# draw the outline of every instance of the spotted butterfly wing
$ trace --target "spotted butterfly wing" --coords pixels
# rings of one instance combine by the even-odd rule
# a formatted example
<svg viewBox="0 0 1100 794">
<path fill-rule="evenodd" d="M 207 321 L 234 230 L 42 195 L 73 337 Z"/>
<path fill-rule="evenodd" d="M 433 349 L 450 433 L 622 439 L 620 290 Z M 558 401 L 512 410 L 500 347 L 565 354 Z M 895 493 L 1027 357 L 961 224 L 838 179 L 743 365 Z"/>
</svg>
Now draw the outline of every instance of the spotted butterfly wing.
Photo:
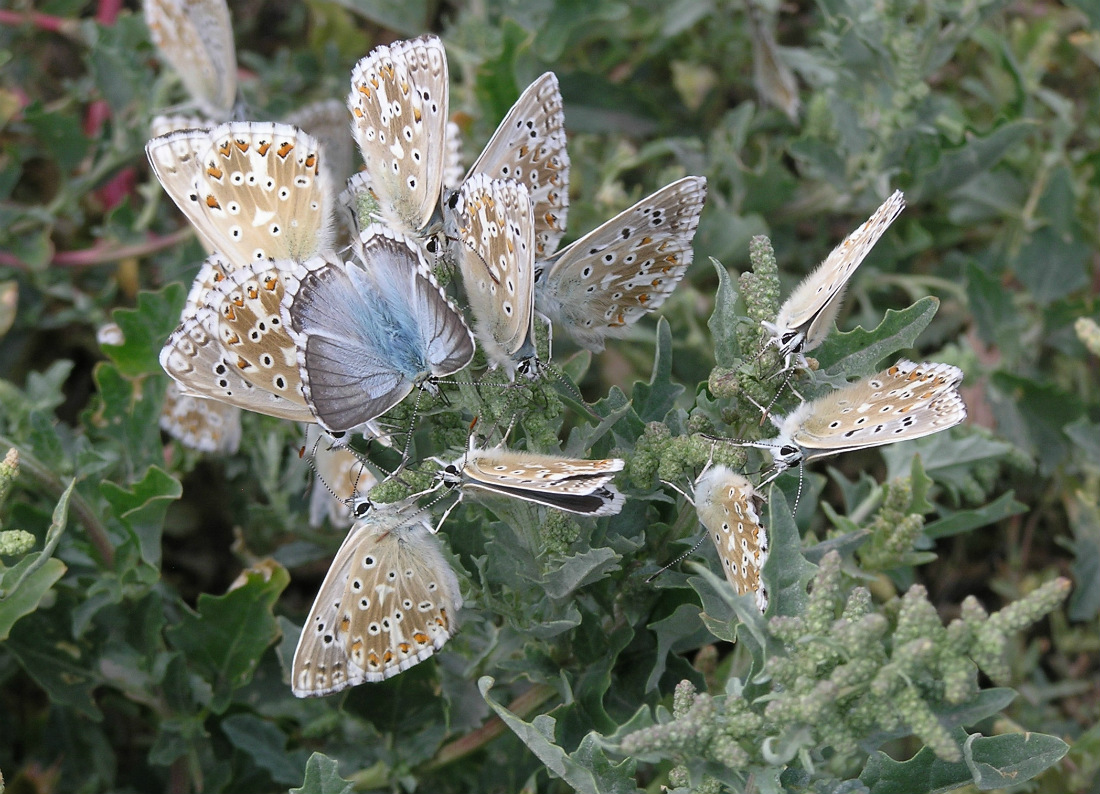
<svg viewBox="0 0 1100 794">
<path fill-rule="evenodd" d="M 762 570 L 768 557 L 768 535 L 755 504 L 756 492 L 746 478 L 721 465 L 709 467 L 695 482 L 695 502 L 698 516 L 714 543 L 721 560 L 725 577 L 738 595 L 753 593 L 761 613 L 766 611 L 769 602 L 767 589 L 762 579 Z"/>
<path fill-rule="evenodd" d="M 468 173 L 467 179 L 476 174 L 484 174 L 490 178 L 512 180 L 525 186 L 533 206 L 535 254 L 541 260 L 555 251 L 565 231 L 567 217 L 570 161 L 567 153 L 562 101 L 557 78 L 552 72 L 546 72 L 530 84 L 513 105 Z"/>
<path fill-rule="evenodd" d="M 449 221 L 454 226 L 447 236 L 455 240 L 456 256 L 469 304 L 475 319 L 475 334 L 492 367 L 502 366 L 511 378 L 514 374 L 517 358 L 531 358 L 534 354 L 531 332 L 533 304 L 534 231 L 531 202 L 525 186 L 512 180 L 491 179 L 483 174 L 475 174 L 466 181 L 453 197 Z"/>
<path fill-rule="evenodd" d="M 353 68 L 347 105 L 352 115 L 352 130 L 366 166 L 364 188 L 371 201 L 372 219 L 388 224 L 401 233 L 415 237 L 427 226 L 440 200 L 445 161 L 449 90 L 447 58 L 442 43 L 437 37 L 428 35 L 375 48 Z"/>
<path fill-rule="evenodd" d="M 213 119 L 226 119 L 235 104 L 237 89 L 237 66 L 231 21 L 226 0 L 143 0 L 144 15 L 154 43 L 162 55 L 172 66 L 201 111 Z"/>
<path fill-rule="evenodd" d="M 150 140 L 146 147 L 148 158 L 159 181 L 210 248 L 223 254 L 236 268 L 252 262 L 281 258 L 302 259 L 328 246 L 331 239 L 333 199 L 316 140 L 292 126 L 278 123 L 233 122 L 207 130 L 182 130 Z"/>
<path fill-rule="evenodd" d="M 302 697 L 327 695 L 364 682 L 379 682 L 410 668 L 438 651 L 455 632 L 462 599 L 457 579 L 425 521 L 427 514 L 411 502 L 375 506 L 353 527 L 336 554 L 303 627 L 293 660 L 291 684 L 295 696 Z"/>
<path fill-rule="evenodd" d="M 571 512 L 595 516 L 614 515 L 620 512 L 625 502 L 623 495 L 610 483 L 617 472 L 622 470 L 625 462 L 620 459 L 586 460 L 534 453 L 510 451 L 499 447 L 487 449 L 473 448 L 444 470 L 444 483 L 458 485 L 465 491 L 482 491 L 516 498 Z"/>
<path fill-rule="evenodd" d="M 775 323 L 762 323 L 772 336 L 768 343 L 776 345 L 784 359 L 784 368 L 790 368 L 792 358 L 804 363 L 803 353 L 818 347 L 827 335 L 839 311 L 847 283 L 874 246 L 905 206 L 903 194 L 896 190 L 876 211 L 871 217 L 834 249 L 822 263 L 799 284 L 780 308 Z"/>
<path fill-rule="evenodd" d="M 701 177 L 684 177 L 649 196 L 547 260 L 535 264 L 535 304 L 538 311 L 550 319 L 554 327 L 595 353 L 603 350 L 606 338 L 625 334 L 632 323 L 660 307 L 684 275 L 693 258 L 692 243 L 706 194 L 706 180 Z"/>
</svg>

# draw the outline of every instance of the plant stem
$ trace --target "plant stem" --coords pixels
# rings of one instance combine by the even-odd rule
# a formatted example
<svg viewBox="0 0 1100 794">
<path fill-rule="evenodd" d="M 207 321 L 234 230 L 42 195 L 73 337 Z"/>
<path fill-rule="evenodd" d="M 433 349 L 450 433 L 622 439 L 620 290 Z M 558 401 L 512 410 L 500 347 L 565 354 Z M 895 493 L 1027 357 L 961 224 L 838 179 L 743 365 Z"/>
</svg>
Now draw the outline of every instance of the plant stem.
<svg viewBox="0 0 1100 794">
<path fill-rule="evenodd" d="M 97 551 L 104 565 L 111 570 L 114 566 L 114 551 L 109 539 L 107 530 L 91 506 L 78 491 L 74 490 L 71 496 L 70 508 L 84 528 L 88 538 Z M 0 437 L 0 446 L 19 449 L 20 473 L 27 473 L 44 489 L 55 498 L 60 499 L 65 490 L 65 485 L 49 468 L 39 461 L 22 446 L 5 437 Z"/>
<path fill-rule="evenodd" d="M 505 723 L 495 715 L 485 722 L 481 727 L 442 747 L 433 759 L 425 765 L 424 770 L 429 771 L 442 767 L 476 751 L 503 733 L 506 729 Z M 555 695 L 555 690 L 546 684 L 536 684 L 518 697 L 508 707 L 509 711 L 521 718 L 533 711 Z"/>
</svg>

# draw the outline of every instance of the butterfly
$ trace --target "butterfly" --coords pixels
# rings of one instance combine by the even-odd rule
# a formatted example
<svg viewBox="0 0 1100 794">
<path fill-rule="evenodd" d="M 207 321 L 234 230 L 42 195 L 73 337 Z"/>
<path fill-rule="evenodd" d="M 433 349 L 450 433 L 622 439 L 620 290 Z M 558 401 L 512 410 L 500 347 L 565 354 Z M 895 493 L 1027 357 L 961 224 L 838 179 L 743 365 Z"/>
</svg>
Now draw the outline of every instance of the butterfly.
<svg viewBox="0 0 1100 794">
<path fill-rule="evenodd" d="M 305 426 L 305 449 L 312 450 L 311 466 L 316 475 L 309 506 L 309 522 L 311 527 L 320 527 L 326 515 L 333 527 L 350 526 L 353 517 L 352 506 L 378 482 L 361 457 L 346 446 L 326 439 L 316 424 Z"/>
<path fill-rule="evenodd" d="M 467 297 L 475 319 L 475 335 L 492 368 L 503 367 L 511 380 L 514 376 L 517 359 L 531 359 L 535 354 L 531 331 L 533 306 L 534 229 L 531 200 L 523 184 L 510 180 L 492 179 L 483 174 L 475 174 L 464 182 L 454 196 L 448 218 L 446 236 L 455 241 L 454 246 Z"/>
<path fill-rule="evenodd" d="M 916 363 L 903 359 L 886 370 L 851 384 L 810 402 L 805 402 L 784 418 L 770 417 L 780 432 L 773 438 L 743 444 L 768 450 L 773 456 L 776 469 L 769 481 L 790 467 L 831 455 L 924 437 L 957 425 L 966 419 L 966 408 L 958 391 L 964 375 L 957 367 L 939 363 Z"/>
<path fill-rule="evenodd" d="M 480 491 L 507 496 L 566 511 L 595 516 L 614 515 L 620 513 L 626 498 L 610 483 L 616 473 L 623 469 L 624 461 L 620 459 L 589 460 L 573 459 L 560 456 L 507 450 L 501 447 L 479 449 L 471 443 L 469 451 L 451 464 L 445 464 L 439 475 L 441 482 L 448 487 L 460 487 L 463 493 Z"/>
<path fill-rule="evenodd" d="M 827 335 L 840 308 L 847 283 L 872 248 L 905 206 L 903 194 L 896 190 L 872 215 L 869 219 L 837 246 L 822 263 L 799 284 L 780 308 L 774 323 L 762 322 L 763 327 L 772 335 L 765 346 L 775 345 L 784 361 L 783 370 L 790 370 L 793 359 L 800 366 L 805 366 L 804 353 L 819 346 Z"/>
<path fill-rule="evenodd" d="M 303 259 L 327 247 L 331 239 L 333 202 L 317 141 L 295 127 L 275 122 L 230 122 L 208 130 L 194 129 L 181 130 L 150 140 L 145 148 L 156 177 L 180 209 L 190 220 L 209 249 L 223 254 L 236 268 L 251 262 L 282 258 Z"/>
<path fill-rule="evenodd" d="M 226 0 L 144 0 L 144 14 L 153 42 L 162 55 L 173 67 L 200 110 L 211 118 L 224 119 L 229 116 L 237 98 L 237 68 L 232 26 Z"/>
<path fill-rule="evenodd" d="M 738 595 L 754 593 L 757 605 L 762 613 L 766 611 L 768 604 L 768 592 L 760 574 L 768 556 L 768 535 L 755 504 L 756 491 L 746 478 L 722 465 L 715 465 L 705 470 L 696 480 L 694 489 L 697 514 L 714 543 L 722 563 L 725 577 Z"/>
<path fill-rule="evenodd" d="M 570 160 L 567 153 L 562 102 L 557 77 L 548 71 L 532 82 L 520 96 L 501 122 L 483 151 L 467 173 L 466 180 L 479 173 L 493 179 L 509 179 L 525 186 L 533 206 L 535 246 L 534 253 L 540 259 L 555 251 L 565 231 L 568 202 Z"/>
<path fill-rule="evenodd" d="M 463 369 L 474 356 L 473 336 L 452 302 L 447 299 L 431 272 L 422 250 L 410 239 L 376 223 L 365 230 L 350 252 L 351 259 L 328 251 L 296 266 L 287 281 L 282 316 L 297 346 L 298 363 L 306 401 L 321 425 L 331 433 L 353 429 L 389 410 L 415 388 L 434 388 L 433 381 Z"/>
<path fill-rule="evenodd" d="M 438 651 L 457 630 L 457 614 L 463 603 L 457 577 L 440 550 L 427 519 L 429 514 L 410 499 L 403 502 L 375 505 L 355 523 L 341 545 L 323 581 L 302 630 L 292 664 L 291 690 L 299 697 L 327 695 L 364 682 L 378 682 L 406 670 Z"/>
<path fill-rule="evenodd" d="M 579 344 L 596 353 L 603 350 L 606 337 L 623 336 L 631 324 L 662 305 L 693 261 L 692 243 L 706 194 L 706 179 L 692 175 L 669 184 L 544 261 L 535 262 L 535 303 L 537 310 Z"/>
<path fill-rule="evenodd" d="M 189 448 L 208 453 L 219 452 L 233 454 L 238 450 L 242 432 L 239 408 L 228 404 L 183 393 L 175 380 L 170 380 L 165 392 L 163 406 L 159 421 L 160 428 Z"/>
<path fill-rule="evenodd" d="M 347 105 L 352 115 L 352 131 L 367 169 L 357 183 L 357 191 L 366 203 L 366 214 L 373 220 L 385 223 L 405 235 L 417 237 L 428 224 L 440 201 L 447 148 L 445 144 L 448 115 L 449 80 L 446 53 L 439 38 L 430 35 L 375 48 L 353 68 Z"/>
</svg>

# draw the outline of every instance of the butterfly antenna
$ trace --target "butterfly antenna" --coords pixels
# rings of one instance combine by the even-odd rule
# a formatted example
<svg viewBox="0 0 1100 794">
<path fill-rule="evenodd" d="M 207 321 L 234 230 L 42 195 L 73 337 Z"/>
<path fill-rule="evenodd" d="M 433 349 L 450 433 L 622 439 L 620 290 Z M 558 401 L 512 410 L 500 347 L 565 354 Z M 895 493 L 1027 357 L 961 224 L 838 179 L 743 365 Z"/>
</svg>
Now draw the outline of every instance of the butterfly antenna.
<svg viewBox="0 0 1100 794">
<path fill-rule="evenodd" d="M 688 557 L 695 553 L 707 537 L 707 533 L 705 531 L 692 548 L 685 552 L 669 563 L 664 566 L 645 580 L 646 583 L 650 583 L 661 574 L 672 567 L 678 564 Z"/>
<path fill-rule="evenodd" d="M 797 487 L 796 495 L 792 509 L 792 516 L 797 510 L 803 490 L 804 478 L 804 465 L 800 462 L 798 469 L 799 469 L 798 488 Z"/>
<path fill-rule="evenodd" d="M 762 408 L 762 414 L 758 424 L 762 426 L 770 414 L 771 409 L 781 395 L 784 389 L 789 385 L 794 373 L 794 369 L 792 368 L 787 370 L 787 375 L 777 390 L 772 398 L 766 406 Z M 745 393 L 745 397 L 751 400 L 753 399 Z M 760 408 L 759 404 L 753 402 Z M 792 386 L 792 392 L 794 391 Z"/>
</svg>

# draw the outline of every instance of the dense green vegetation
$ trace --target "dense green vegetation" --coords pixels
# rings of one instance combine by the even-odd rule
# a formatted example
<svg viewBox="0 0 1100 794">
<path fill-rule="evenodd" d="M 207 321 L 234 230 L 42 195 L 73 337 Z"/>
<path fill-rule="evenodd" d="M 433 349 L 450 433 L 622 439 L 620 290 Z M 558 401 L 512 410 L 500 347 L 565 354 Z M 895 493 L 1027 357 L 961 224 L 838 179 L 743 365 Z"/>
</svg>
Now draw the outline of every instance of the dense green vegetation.
<svg viewBox="0 0 1100 794">
<path fill-rule="evenodd" d="M 440 532 L 466 597 L 461 632 L 433 657 L 392 679 L 322 699 L 296 700 L 287 677 L 300 626 L 344 529 L 308 527 L 310 472 L 297 425 L 247 413 L 237 454 L 204 456 L 162 435 L 157 424 L 168 379 L 156 360 L 205 252 L 149 171 L 143 150 L 152 116 L 186 100 L 177 76 L 159 61 L 139 9 L 57 0 L 0 11 L 0 454 L 17 449 L 0 468 L 0 768 L 11 791 L 433 791 L 700 791 L 919 792 L 962 788 L 1088 792 L 1100 785 L 1100 396 L 1097 219 L 1100 215 L 1100 15 L 1090 3 L 877 3 L 843 0 L 781 6 L 697 0 L 431 4 L 424 2 L 231 2 L 243 97 L 251 119 L 280 119 L 307 102 L 346 96 L 349 68 L 376 44 L 432 31 L 443 37 L 451 64 L 451 104 L 470 161 L 525 85 L 548 68 L 560 78 L 572 161 L 568 241 L 678 176 L 700 173 L 710 182 L 691 271 L 660 313 L 595 357 L 556 336 L 553 363 L 565 374 L 517 390 L 452 386 L 447 405 L 423 401 L 414 456 L 459 455 L 475 416 L 483 428 L 516 424 L 511 444 L 629 461 L 617 484 L 630 499 L 618 517 L 578 521 L 516 502 L 467 500 Z M 809 398 L 906 356 L 962 367 L 968 422 L 924 440 L 836 457 L 780 477 L 768 498 L 770 611 L 764 618 L 722 580 L 711 544 L 650 582 L 650 576 L 693 544 L 701 532 L 694 509 L 662 479 L 686 489 L 713 454 L 756 475 L 766 457 L 709 445 L 698 433 L 751 437 L 769 433 L 743 394 L 769 389 L 758 322 L 895 188 L 908 204 L 852 281 L 836 331 L 792 384 Z M 96 331 L 113 320 L 123 337 L 97 342 Z M 372 445 L 368 455 L 394 466 L 395 452 Z M 786 390 L 773 409 L 783 415 L 799 402 Z M 408 426 L 409 406 L 386 417 L 397 428 Z"/>
</svg>

